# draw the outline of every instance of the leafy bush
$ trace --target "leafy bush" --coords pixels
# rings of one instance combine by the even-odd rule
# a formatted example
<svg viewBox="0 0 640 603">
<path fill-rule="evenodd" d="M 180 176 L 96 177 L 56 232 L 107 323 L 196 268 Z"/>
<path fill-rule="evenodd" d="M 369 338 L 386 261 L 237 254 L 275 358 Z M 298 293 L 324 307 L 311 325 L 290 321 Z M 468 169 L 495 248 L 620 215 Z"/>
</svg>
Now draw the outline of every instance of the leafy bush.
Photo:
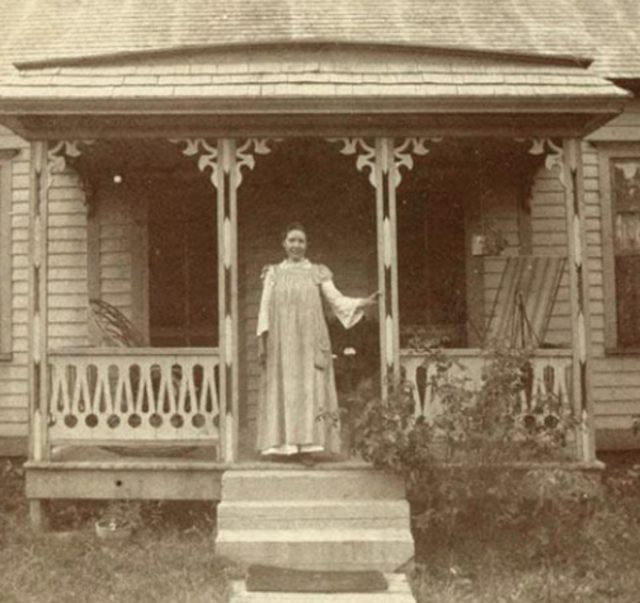
<svg viewBox="0 0 640 603">
<path fill-rule="evenodd" d="M 478 465 L 520 461 L 565 460 L 572 457 L 568 444 L 577 425 L 567 404 L 550 391 L 538 392 L 533 383 L 532 352 L 518 349 L 496 349 L 487 353 L 480 386 L 475 387 L 463 366 L 440 350 L 429 350 L 423 365 L 434 367 L 428 384 L 433 399 L 439 399 L 441 411 L 431 423 L 415 413 L 413 387 L 404 380 L 391 387 L 386 400 L 374 396 L 361 403 L 361 411 L 355 421 L 357 447 L 362 456 L 376 465 L 409 474 L 416 469 L 423 470 L 435 460 L 455 461 L 462 460 Z"/>
<path fill-rule="evenodd" d="M 429 351 L 424 362 L 431 365 L 429 388 L 441 405 L 441 412 L 431 422 L 415 415 L 413 390 L 404 381 L 391 388 L 387 399 L 369 398 L 356 424 L 355 445 L 362 457 L 375 465 L 404 475 L 417 532 L 426 532 L 430 550 L 459 547 L 461 541 L 479 543 L 519 534 L 518 553 L 548 561 L 566 549 L 562 540 L 568 532 L 556 530 L 559 522 L 576 530 L 591 513 L 600 493 L 597 481 L 583 472 L 564 469 L 561 461 L 572 460 L 571 437 L 577 425 L 569 409 L 546 388 L 543 394 L 533 387 L 532 352 L 525 350 L 488 351 L 480 385 L 475 387 L 463 368 L 440 350 Z"/>
</svg>

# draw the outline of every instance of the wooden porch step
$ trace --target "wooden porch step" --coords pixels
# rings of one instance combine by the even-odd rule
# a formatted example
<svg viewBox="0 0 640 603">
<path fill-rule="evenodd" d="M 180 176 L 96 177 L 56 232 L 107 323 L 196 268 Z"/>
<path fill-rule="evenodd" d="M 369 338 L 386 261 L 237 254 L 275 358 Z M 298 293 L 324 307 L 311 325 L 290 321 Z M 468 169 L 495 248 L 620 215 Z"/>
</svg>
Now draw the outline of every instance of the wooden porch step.
<svg viewBox="0 0 640 603">
<path fill-rule="evenodd" d="M 313 469 L 229 470 L 222 477 L 222 501 L 218 507 L 218 530 L 216 538 L 216 552 L 241 564 L 266 564 L 295 569 L 334 570 L 367 570 L 394 571 L 412 557 L 414 548 L 410 525 L 409 511 L 402 480 L 392 474 L 361 467 Z"/>
<path fill-rule="evenodd" d="M 332 570 L 378 570 L 384 572 L 391 572 L 410 559 L 414 552 L 413 540 L 409 529 L 300 529 L 292 528 L 283 530 L 235 530 L 219 529 L 216 539 L 216 553 L 228 558 L 251 564 L 269 563 L 271 565 L 295 569 Z"/>
<path fill-rule="evenodd" d="M 387 499 L 396 500 L 405 498 L 404 484 L 401 478 L 393 474 L 366 468 L 342 469 L 332 469 L 317 468 L 310 470 L 277 469 L 265 470 L 231 470 L 225 473 L 223 501 L 288 500 L 341 500 L 345 499 L 356 500 L 378 500 Z"/>
<path fill-rule="evenodd" d="M 217 512 L 218 522 L 230 530 L 256 530 L 315 529 L 327 528 L 340 529 L 381 529 L 385 528 L 402 529 L 409 527 L 409 512 L 408 503 L 404 500 L 350 500 L 346 505 L 344 500 L 293 500 L 285 502 L 268 500 L 252 501 L 223 501 L 218 505 Z"/>
<path fill-rule="evenodd" d="M 384 592 L 368 593 L 308 593 L 286 592 L 255 592 L 247 591 L 245 581 L 235 581 L 231 584 L 229 603 L 415 603 L 407 578 L 402 574 L 386 574 L 385 577 L 389 585 L 388 590 Z"/>
</svg>

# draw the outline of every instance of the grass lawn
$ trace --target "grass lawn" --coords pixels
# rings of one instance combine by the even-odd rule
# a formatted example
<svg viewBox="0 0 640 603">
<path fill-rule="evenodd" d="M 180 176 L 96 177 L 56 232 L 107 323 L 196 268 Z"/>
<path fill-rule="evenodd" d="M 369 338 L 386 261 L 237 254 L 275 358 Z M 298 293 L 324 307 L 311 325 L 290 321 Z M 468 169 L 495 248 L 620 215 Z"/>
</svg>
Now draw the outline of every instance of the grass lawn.
<svg viewBox="0 0 640 603">
<path fill-rule="evenodd" d="M 487 522 L 472 513 L 459 518 L 450 532 L 434 529 L 415 534 L 418 563 L 414 578 L 418 603 L 485 603 L 530 602 L 561 603 L 603 602 L 636 603 L 640 600 L 640 464 L 640 456 L 634 455 L 621 464 L 619 456 L 605 459 L 608 464 L 595 498 L 569 502 L 566 507 L 551 507 L 548 513 L 538 511 L 534 518 L 518 517 L 518 527 Z"/>
<path fill-rule="evenodd" d="M 212 506 L 145 504 L 146 524 L 129 541 L 118 544 L 105 544 L 95 536 L 92 520 L 99 506 L 86 503 L 80 505 L 56 503 L 51 512 L 52 532 L 33 534 L 28 527 L 26 503 L 23 498 L 23 478 L 18 466 L 0 460 L 0 602 L 5 603 L 32 603 L 119 602 L 126 603 L 167 602 L 212 603 L 223 601 L 228 571 L 222 562 L 213 555 Z"/>
<path fill-rule="evenodd" d="M 213 508 L 209 505 L 144 504 L 144 525 L 129 541 L 119 544 L 104 544 L 93 533 L 93 522 L 100 505 L 89 503 L 58 502 L 51 508 L 52 532 L 34 535 L 28 528 L 26 503 L 23 497 L 23 476 L 19 464 L 0 460 L 0 602 L 92 602 L 223 602 L 225 589 L 233 568 L 213 555 Z M 606 602 L 635 603 L 640 600 L 640 476 L 628 466 L 610 470 L 604 497 L 596 504 L 587 504 L 581 517 L 551 516 L 543 526 L 521 525 L 520 529 L 486 530 L 462 519 L 451 532 L 428 530 L 417 534 L 417 561 L 413 579 L 418 603 L 488 602 Z"/>
</svg>

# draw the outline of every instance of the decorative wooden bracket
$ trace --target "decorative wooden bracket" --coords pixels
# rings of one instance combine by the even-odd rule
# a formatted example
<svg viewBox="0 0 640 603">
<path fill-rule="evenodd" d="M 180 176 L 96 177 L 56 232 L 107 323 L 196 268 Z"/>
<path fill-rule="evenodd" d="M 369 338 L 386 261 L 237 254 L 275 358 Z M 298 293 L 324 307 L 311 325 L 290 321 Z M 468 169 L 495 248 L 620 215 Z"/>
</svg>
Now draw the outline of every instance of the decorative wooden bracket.
<svg viewBox="0 0 640 603">
<path fill-rule="evenodd" d="M 384 139 L 390 143 L 381 146 L 378 158 L 380 162 L 382 173 L 386 175 L 393 169 L 393 181 L 396 187 L 402 182 L 401 166 L 411 171 L 414 166 L 413 155 L 427 155 L 430 149 L 426 146 L 427 138 L 414 137 L 405 139 L 397 146 L 392 139 Z M 356 166 L 360 172 L 365 168 L 369 168 L 369 180 L 372 186 L 376 187 L 375 167 L 376 163 L 376 146 L 371 146 L 362 138 L 329 138 L 328 141 L 342 144 L 341 153 L 345 155 L 357 155 Z M 431 142 L 438 142 L 442 139 L 432 138 Z"/>
<path fill-rule="evenodd" d="M 50 187 L 54 180 L 54 175 L 62 173 L 80 157 L 83 151 L 81 145 L 87 147 L 96 141 L 89 139 L 83 140 L 62 140 L 49 147 L 47 151 L 47 186 Z M 93 209 L 94 193 L 94 188 L 87 175 L 81 172 L 78 172 L 82 188 L 85 194 L 85 203 L 87 210 L 90 215 Z"/>
<path fill-rule="evenodd" d="M 82 153 L 81 145 L 87 146 L 92 144 L 96 141 L 87 139 L 88 140 L 62 140 L 49 147 L 47 154 L 49 175 L 62 172 L 66 169 L 68 160 L 77 159 Z"/>
<path fill-rule="evenodd" d="M 559 179 L 563 186 L 566 187 L 564 168 L 564 153 L 562 145 L 556 144 L 552 139 L 546 138 L 534 138 L 529 140 L 531 146 L 528 150 L 529 154 L 535 156 L 543 156 L 546 169 L 550 171 L 557 170 Z"/>
<path fill-rule="evenodd" d="M 233 158 L 230 153 L 220 152 L 220 146 L 226 139 L 213 143 L 201 138 L 195 139 L 169 139 L 173 143 L 179 145 L 185 145 L 182 151 L 184 155 L 197 158 L 198 168 L 203 173 L 210 169 L 210 180 L 215 188 L 219 187 L 220 172 L 228 175 L 233 168 L 235 175 L 235 180 L 236 189 L 242 182 L 242 168 L 254 169 L 255 165 L 255 155 L 265 155 L 271 152 L 268 146 L 268 139 L 249 138 L 240 144 L 234 140 Z"/>
</svg>

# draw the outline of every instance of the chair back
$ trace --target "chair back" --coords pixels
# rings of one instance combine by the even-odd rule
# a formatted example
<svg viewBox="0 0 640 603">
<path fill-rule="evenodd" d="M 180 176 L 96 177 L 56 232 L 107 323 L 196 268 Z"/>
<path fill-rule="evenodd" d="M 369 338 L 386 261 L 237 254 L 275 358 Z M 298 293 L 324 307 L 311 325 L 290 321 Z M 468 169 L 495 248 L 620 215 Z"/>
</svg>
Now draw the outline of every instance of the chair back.
<svg viewBox="0 0 640 603">
<path fill-rule="evenodd" d="M 142 335 L 128 318 L 118 309 L 112 305 L 100 299 L 91 299 L 89 303 L 89 320 L 96 328 L 102 338 L 101 345 L 121 347 L 144 347 L 144 339 Z"/>
<path fill-rule="evenodd" d="M 560 284 L 566 265 L 566 258 L 562 256 L 515 256 L 507 258 L 506 263 L 494 301 L 494 305 L 489 317 L 485 339 L 485 346 L 528 347 L 536 348 L 543 345 Z"/>
</svg>

